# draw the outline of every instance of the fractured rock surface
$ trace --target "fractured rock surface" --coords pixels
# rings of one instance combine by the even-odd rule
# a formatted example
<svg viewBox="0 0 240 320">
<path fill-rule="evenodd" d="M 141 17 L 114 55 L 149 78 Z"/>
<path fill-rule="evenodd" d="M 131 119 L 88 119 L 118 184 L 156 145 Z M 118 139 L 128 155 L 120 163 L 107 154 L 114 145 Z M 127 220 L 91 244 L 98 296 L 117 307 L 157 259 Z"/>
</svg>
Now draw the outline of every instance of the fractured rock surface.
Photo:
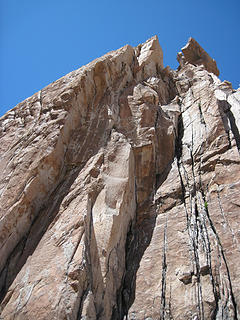
<svg viewBox="0 0 240 320">
<path fill-rule="evenodd" d="M 219 73 L 215 61 L 191 38 L 178 57 L 180 65 L 176 71 L 164 66 L 162 50 L 156 36 L 137 47 L 126 46 L 108 54 L 61 78 L 18 105 L 0 119 L 0 199 L 1 203 L 0 222 L 0 319 L 63 319 L 112 319 L 151 320 L 160 319 L 238 319 L 240 315 L 240 245 L 239 216 L 240 200 L 240 157 L 240 91 L 233 90 L 229 82 L 217 79 Z"/>
</svg>

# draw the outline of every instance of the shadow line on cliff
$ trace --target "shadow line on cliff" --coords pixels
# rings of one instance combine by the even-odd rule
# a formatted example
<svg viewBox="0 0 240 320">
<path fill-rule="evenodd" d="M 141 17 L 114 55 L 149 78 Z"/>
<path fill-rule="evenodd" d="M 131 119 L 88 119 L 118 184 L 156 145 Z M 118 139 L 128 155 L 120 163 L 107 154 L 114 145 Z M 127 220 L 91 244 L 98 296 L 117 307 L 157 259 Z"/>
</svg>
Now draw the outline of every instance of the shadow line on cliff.
<svg viewBox="0 0 240 320">
<path fill-rule="evenodd" d="M 222 100 L 217 100 L 218 106 L 222 121 L 224 125 L 225 130 L 228 136 L 229 142 L 229 147 L 231 147 L 231 143 L 229 135 L 229 130 L 231 130 L 235 140 L 238 151 L 240 152 L 240 135 L 236 122 L 235 118 L 231 110 L 231 106 L 226 100 L 220 101 Z M 229 127 L 230 124 L 230 129 Z"/>
<path fill-rule="evenodd" d="M 113 310 L 112 316 L 111 320 L 120 320 L 127 316 L 129 310 L 135 299 L 137 273 L 140 266 L 141 261 L 145 251 L 148 247 L 150 245 L 154 230 L 156 222 L 157 214 L 156 208 L 157 204 L 153 202 L 153 198 L 156 191 L 166 179 L 172 167 L 173 159 L 167 166 L 164 171 L 160 174 L 155 175 L 155 189 L 152 195 L 152 199 L 146 204 L 146 210 L 144 216 L 138 214 L 138 207 L 136 210 L 136 220 L 131 223 L 128 230 L 125 249 L 126 255 L 126 263 L 125 274 L 122 281 L 122 285 L 117 294 L 117 308 Z M 141 212 L 143 209 L 141 207 Z"/>
</svg>

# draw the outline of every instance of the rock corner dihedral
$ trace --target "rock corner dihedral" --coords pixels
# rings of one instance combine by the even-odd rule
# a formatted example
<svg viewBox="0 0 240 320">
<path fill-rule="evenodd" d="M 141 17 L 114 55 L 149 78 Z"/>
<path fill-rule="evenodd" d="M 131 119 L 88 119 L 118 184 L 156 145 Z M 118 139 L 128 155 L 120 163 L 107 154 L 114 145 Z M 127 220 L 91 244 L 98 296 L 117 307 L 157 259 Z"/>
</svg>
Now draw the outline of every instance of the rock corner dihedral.
<svg viewBox="0 0 240 320">
<path fill-rule="evenodd" d="M 192 37 L 178 55 L 179 66 L 176 71 L 163 66 L 163 54 L 156 35 L 135 48 L 128 45 L 105 55 L 61 78 L 19 104 L 0 118 L 0 205 L 0 319 L 5 320 L 49 320 L 94 320 L 199 319 L 238 319 L 240 315 L 239 250 L 240 166 L 240 90 L 233 90 L 230 82 L 218 80 L 219 71 L 216 63 Z"/>
</svg>

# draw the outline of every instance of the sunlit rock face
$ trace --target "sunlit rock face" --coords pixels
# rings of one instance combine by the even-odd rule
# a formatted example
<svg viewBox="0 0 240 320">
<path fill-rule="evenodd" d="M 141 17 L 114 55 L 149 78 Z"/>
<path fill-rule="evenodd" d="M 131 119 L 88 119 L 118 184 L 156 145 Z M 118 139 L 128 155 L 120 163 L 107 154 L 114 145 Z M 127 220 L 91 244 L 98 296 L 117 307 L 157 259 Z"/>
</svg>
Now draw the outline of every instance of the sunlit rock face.
<svg viewBox="0 0 240 320">
<path fill-rule="evenodd" d="M 134 320 L 181 319 L 238 319 L 240 315 L 240 224 L 239 219 L 240 209 L 240 91 L 233 90 L 229 82 L 219 80 L 216 63 L 192 37 L 178 56 L 179 66 L 176 71 L 163 66 L 163 53 L 156 36 L 137 47 L 126 46 L 108 54 L 63 77 L 21 103 L 0 118 L 0 199 L 1 203 L 0 222 L 0 320 L 51 319 L 113 320 L 128 319 Z"/>
</svg>

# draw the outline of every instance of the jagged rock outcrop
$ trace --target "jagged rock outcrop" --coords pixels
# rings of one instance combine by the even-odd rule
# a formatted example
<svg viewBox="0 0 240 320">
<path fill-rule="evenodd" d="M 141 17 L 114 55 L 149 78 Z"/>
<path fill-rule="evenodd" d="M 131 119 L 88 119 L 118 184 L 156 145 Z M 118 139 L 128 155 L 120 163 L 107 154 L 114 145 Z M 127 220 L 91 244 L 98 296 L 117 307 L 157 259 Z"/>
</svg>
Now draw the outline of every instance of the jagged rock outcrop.
<svg viewBox="0 0 240 320">
<path fill-rule="evenodd" d="M 240 90 L 234 91 L 228 81 L 219 81 L 217 65 L 195 40 L 191 40 L 178 56 L 180 67 L 175 71 L 163 66 L 163 54 L 156 36 L 135 48 L 128 45 L 104 56 L 54 82 L 17 106 L 0 119 L 0 133 L 1 137 L 0 184 L 1 207 L 0 220 L 0 284 L 1 300 L 0 319 L 138 319 L 238 319 L 240 312 L 239 253 L 240 134 Z"/>
<path fill-rule="evenodd" d="M 197 41 L 192 38 L 190 38 L 187 44 L 182 48 L 182 52 L 179 52 L 177 56 L 178 61 L 182 67 L 185 62 L 189 62 L 189 63 L 197 66 L 202 64 L 209 73 L 213 73 L 217 76 L 219 76 L 219 71 L 216 64 L 216 61 L 210 57 L 206 51 L 197 43 Z"/>
</svg>

